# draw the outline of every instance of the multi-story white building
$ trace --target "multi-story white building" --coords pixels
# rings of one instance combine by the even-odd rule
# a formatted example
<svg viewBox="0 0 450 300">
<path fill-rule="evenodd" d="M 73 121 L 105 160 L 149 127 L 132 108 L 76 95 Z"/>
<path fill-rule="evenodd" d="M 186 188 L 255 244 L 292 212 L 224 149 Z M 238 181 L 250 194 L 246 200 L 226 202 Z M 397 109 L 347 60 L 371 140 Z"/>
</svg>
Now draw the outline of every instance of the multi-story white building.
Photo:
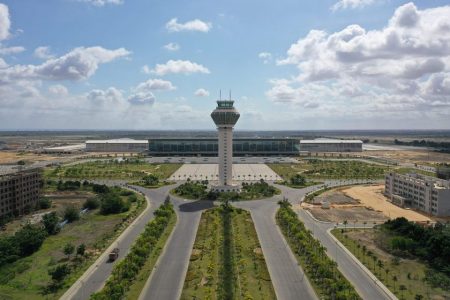
<svg viewBox="0 0 450 300">
<path fill-rule="evenodd" d="M 400 174 L 391 172 L 385 175 L 385 194 L 390 200 L 394 204 L 404 207 L 409 207 L 417 209 L 431 215 L 438 216 L 450 216 L 450 181 L 417 174 Z"/>
</svg>

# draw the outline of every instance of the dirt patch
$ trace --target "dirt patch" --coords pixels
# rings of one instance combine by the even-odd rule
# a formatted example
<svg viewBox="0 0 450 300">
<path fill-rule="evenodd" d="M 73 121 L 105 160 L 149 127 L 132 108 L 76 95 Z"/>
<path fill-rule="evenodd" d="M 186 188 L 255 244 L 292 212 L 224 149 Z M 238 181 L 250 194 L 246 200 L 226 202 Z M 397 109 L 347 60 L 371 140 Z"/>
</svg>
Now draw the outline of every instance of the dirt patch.
<svg viewBox="0 0 450 300">
<path fill-rule="evenodd" d="M 0 164 L 7 164 L 16 163 L 16 162 L 21 160 L 32 163 L 32 162 L 41 161 L 49 161 L 54 160 L 61 157 L 59 157 L 43 154 L 26 153 L 7 151 L 0 151 Z"/>
<path fill-rule="evenodd" d="M 344 189 L 342 192 L 346 195 L 360 202 L 364 206 L 383 213 L 387 217 L 393 219 L 400 217 L 404 217 L 411 221 L 422 222 L 426 222 L 431 220 L 430 218 L 418 212 L 411 210 L 402 208 L 395 205 L 389 202 L 386 197 L 382 194 L 384 190 L 384 185 L 373 185 L 369 186 L 355 186 Z"/>
<path fill-rule="evenodd" d="M 323 209 L 318 207 L 310 208 L 310 212 L 312 213 L 314 217 L 320 220 L 325 221 L 340 223 L 346 220 L 351 224 L 355 221 L 359 223 L 363 221 L 367 222 L 367 224 L 372 224 L 373 222 L 380 223 L 385 221 L 388 219 L 382 213 L 367 209 L 367 208 L 359 206 L 355 206 L 351 207 L 343 207 L 339 208 L 333 207 L 329 209 Z"/>
<path fill-rule="evenodd" d="M 381 151 L 364 151 L 364 155 L 371 156 L 381 157 L 383 158 L 392 159 L 403 162 L 425 164 L 433 164 L 446 162 L 450 161 L 450 154 L 446 153 L 442 153 L 430 151 L 425 149 L 418 149 L 416 150 L 395 150 L 391 151 L 387 150 Z"/>
<path fill-rule="evenodd" d="M 256 248 L 252 251 L 257 255 L 263 255 L 262 249 L 258 247 L 259 248 Z"/>
<path fill-rule="evenodd" d="M 359 204 L 359 202 L 352 198 L 344 194 L 341 190 L 342 189 L 336 189 L 338 190 L 334 190 L 326 192 L 317 197 L 314 198 L 313 203 L 316 204 L 328 203 L 331 204 Z"/>
</svg>

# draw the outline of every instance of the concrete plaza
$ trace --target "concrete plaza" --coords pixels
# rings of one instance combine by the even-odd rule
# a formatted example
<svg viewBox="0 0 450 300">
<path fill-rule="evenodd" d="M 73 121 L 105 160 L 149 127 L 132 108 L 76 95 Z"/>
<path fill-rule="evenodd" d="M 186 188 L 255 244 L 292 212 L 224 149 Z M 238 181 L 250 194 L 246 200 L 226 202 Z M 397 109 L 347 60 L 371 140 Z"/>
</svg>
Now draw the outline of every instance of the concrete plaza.
<svg viewBox="0 0 450 300">
<path fill-rule="evenodd" d="M 271 168 L 264 164 L 234 164 L 232 172 L 232 180 L 237 181 L 257 181 L 263 179 L 269 181 L 281 180 L 281 177 L 276 174 Z M 183 164 L 168 180 L 179 181 L 187 180 L 189 178 L 192 180 L 209 180 L 216 181 L 218 177 L 218 164 Z"/>
</svg>

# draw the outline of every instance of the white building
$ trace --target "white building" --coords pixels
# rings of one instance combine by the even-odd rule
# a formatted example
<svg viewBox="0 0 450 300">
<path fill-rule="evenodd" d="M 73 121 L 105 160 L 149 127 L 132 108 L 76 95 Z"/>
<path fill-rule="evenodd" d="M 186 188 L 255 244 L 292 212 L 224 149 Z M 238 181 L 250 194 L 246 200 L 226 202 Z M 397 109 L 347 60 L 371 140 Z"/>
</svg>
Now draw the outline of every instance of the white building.
<svg viewBox="0 0 450 300">
<path fill-rule="evenodd" d="M 362 152 L 362 148 L 363 142 L 360 140 L 349 140 L 327 139 L 316 139 L 312 140 L 300 140 L 300 152 Z"/>
<path fill-rule="evenodd" d="M 385 195 L 389 198 L 391 202 L 399 206 L 415 208 L 428 214 L 436 216 L 450 216 L 450 181 L 417 174 L 400 174 L 391 172 L 385 175 Z"/>
<path fill-rule="evenodd" d="M 218 147 L 219 169 L 218 171 L 219 175 L 219 184 L 217 189 L 222 191 L 229 190 L 234 190 L 239 189 L 232 182 L 233 148 L 233 128 L 240 116 L 239 112 L 233 106 L 234 101 L 230 99 L 231 100 L 218 100 L 216 109 L 210 114 L 217 127 L 218 131 Z"/>
<path fill-rule="evenodd" d="M 82 144 L 66 145 L 60 146 L 48 147 L 44 147 L 41 152 L 46 153 L 68 154 L 70 154 L 77 153 L 85 151 L 86 146 L 84 143 Z"/>
<path fill-rule="evenodd" d="M 123 152 L 130 153 L 143 152 L 148 150 L 148 140 L 137 140 L 126 138 L 121 139 L 101 140 L 90 140 L 86 141 L 86 152 Z"/>
</svg>

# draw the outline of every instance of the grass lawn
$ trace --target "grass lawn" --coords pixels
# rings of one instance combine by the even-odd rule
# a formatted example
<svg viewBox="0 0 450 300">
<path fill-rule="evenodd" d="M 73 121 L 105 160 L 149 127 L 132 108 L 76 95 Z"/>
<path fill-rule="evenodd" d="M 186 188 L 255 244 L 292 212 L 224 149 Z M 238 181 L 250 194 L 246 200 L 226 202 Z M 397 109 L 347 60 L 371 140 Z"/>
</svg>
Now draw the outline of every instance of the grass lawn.
<svg viewBox="0 0 450 300">
<path fill-rule="evenodd" d="M 96 210 L 82 216 L 81 219 L 65 226 L 60 233 L 48 237 L 38 251 L 27 257 L 20 259 L 15 262 L 0 268 L 0 299 L 25 299 L 29 300 L 40 299 L 58 299 L 84 272 L 97 258 L 103 251 L 128 225 L 146 206 L 146 202 L 140 194 L 138 198 L 145 203 L 138 208 L 134 203 L 129 211 L 120 214 L 110 215 L 98 215 Z M 51 278 L 48 274 L 48 270 L 60 263 L 68 262 L 62 250 L 65 244 L 70 243 L 76 246 L 84 243 L 86 246 L 87 257 L 77 262 L 70 262 L 71 265 L 77 265 L 72 270 L 71 274 L 66 278 L 61 289 L 54 294 L 43 295 L 43 289 L 51 282 Z M 128 214 L 130 216 L 125 222 L 124 219 Z"/>
<path fill-rule="evenodd" d="M 411 168 L 400 168 L 395 171 L 401 174 L 414 173 L 415 173 L 428 176 L 437 177 L 437 174 L 434 172 L 430 172 L 428 171 Z"/>
<path fill-rule="evenodd" d="M 395 259 L 394 256 L 379 248 L 376 242 L 376 232 L 372 229 L 348 229 L 342 233 L 340 229 L 335 229 L 331 232 L 381 281 L 400 299 L 415 299 L 416 295 L 422 295 L 423 299 L 450 299 L 450 292 L 437 288 L 433 288 L 428 282 L 424 281 L 425 275 L 427 268 L 426 264 L 417 260 L 407 259 Z M 382 267 L 379 266 L 378 260 L 382 262 Z M 369 256 L 369 251 L 374 254 Z M 374 263 L 374 255 L 377 259 Z M 364 255 L 363 246 L 366 250 Z"/>
<path fill-rule="evenodd" d="M 130 286 L 129 291 L 125 295 L 125 299 L 138 299 L 140 294 L 153 270 L 154 267 L 173 229 L 176 224 L 177 219 L 175 213 L 173 216 L 161 237 L 157 242 L 155 250 L 151 253 L 149 257 L 134 281 L 134 283 Z"/>
<path fill-rule="evenodd" d="M 235 208 L 230 212 L 226 214 L 222 208 L 215 208 L 203 212 L 191 256 L 189 266 L 184 285 L 181 299 L 238 299 L 276 299 L 274 291 L 251 217 L 249 212 Z"/>
<path fill-rule="evenodd" d="M 116 179 L 131 180 L 142 179 L 145 175 L 154 174 L 161 180 L 167 179 L 172 174 L 182 165 L 180 164 L 150 164 L 144 161 L 130 162 L 125 161 L 119 162 L 115 160 L 100 160 L 72 165 L 53 168 L 49 168 L 44 171 L 45 176 L 51 178 L 67 178 L 84 180 L 82 179 Z"/>
<path fill-rule="evenodd" d="M 268 164 L 269 167 L 286 181 L 288 181 L 293 176 L 297 174 L 303 175 L 309 179 L 376 179 L 383 178 L 385 173 L 390 169 L 386 166 L 365 163 L 360 161 L 342 161 L 320 160 L 309 159 L 307 160 L 302 160 L 297 164 Z"/>
</svg>

